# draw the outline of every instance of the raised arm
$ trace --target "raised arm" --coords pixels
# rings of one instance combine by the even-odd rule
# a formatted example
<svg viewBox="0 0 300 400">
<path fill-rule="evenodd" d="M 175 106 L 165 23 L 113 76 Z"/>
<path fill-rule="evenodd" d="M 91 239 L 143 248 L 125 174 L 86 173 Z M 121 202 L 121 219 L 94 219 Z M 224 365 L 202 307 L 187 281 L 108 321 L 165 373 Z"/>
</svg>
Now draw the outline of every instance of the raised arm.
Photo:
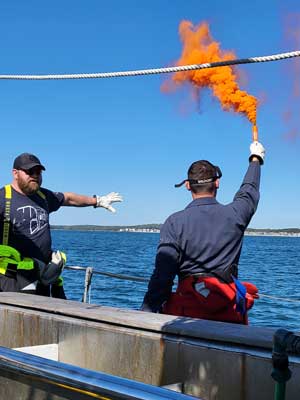
<svg viewBox="0 0 300 400">
<path fill-rule="evenodd" d="M 265 149 L 259 142 L 255 141 L 250 145 L 250 155 L 249 159 L 250 163 L 247 171 L 244 178 L 241 186 L 239 190 L 236 194 L 233 201 L 232 205 L 235 210 L 239 220 L 240 225 L 246 228 L 256 210 L 259 201 L 260 195 L 259 189 L 260 185 L 260 167 L 264 162 Z"/>
</svg>

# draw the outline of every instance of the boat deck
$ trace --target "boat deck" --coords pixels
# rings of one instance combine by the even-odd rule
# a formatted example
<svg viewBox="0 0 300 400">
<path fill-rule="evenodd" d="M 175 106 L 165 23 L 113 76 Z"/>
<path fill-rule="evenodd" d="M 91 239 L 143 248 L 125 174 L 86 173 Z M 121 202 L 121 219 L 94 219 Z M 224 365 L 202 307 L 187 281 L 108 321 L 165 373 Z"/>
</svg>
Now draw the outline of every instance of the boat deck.
<svg viewBox="0 0 300 400">
<path fill-rule="evenodd" d="M 274 382 L 270 375 L 272 370 L 271 352 L 274 329 L 262 328 L 164 315 L 76 302 L 15 293 L 0 293 L 0 315 L 2 323 L 0 327 L 0 345 L 12 348 L 21 348 L 26 346 L 57 345 L 57 355 L 58 361 L 158 386 L 182 384 L 183 393 L 209 400 L 253 400 L 272 398 L 274 391 Z M 290 356 L 290 362 L 293 375 L 287 386 L 287 400 L 299 399 L 300 357 Z"/>
</svg>

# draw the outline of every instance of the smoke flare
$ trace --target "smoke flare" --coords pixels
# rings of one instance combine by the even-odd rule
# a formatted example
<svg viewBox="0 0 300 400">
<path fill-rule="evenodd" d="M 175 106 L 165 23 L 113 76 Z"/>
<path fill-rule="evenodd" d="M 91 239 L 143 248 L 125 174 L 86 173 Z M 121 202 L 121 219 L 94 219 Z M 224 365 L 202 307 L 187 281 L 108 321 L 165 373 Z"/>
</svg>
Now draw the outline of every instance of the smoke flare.
<svg viewBox="0 0 300 400">
<path fill-rule="evenodd" d="M 238 78 L 234 68 L 229 66 L 207 69 L 179 72 L 173 74 L 171 78 L 164 83 L 161 88 L 163 92 L 169 92 L 187 82 L 191 84 L 194 91 L 196 89 L 199 99 L 202 88 L 210 88 L 214 96 L 218 98 L 224 111 L 233 111 L 245 115 L 252 124 L 256 125 L 256 111 L 258 102 L 256 98 L 245 91 L 240 90 L 237 82 Z M 208 24 L 204 22 L 197 26 L 188 21 L 181 21 L 179 28 L 180 37 L 183 44 L 182 55 L 175 65 L 182 65 L 208 63 L 236 59 L 235 52 L 221 50 L 219 42 L 214 41 L 210 33 Z"/>
</svg>

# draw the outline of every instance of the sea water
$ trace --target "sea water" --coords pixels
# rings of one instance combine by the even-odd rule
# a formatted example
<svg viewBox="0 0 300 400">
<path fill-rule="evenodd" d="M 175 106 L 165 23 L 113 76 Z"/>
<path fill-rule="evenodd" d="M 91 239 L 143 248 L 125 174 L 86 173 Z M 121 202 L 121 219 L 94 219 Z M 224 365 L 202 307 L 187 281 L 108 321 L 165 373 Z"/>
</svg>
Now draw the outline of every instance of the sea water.
<svg viewBox="0 0 300 400">
<path fill-rule="evenodd" d="M 250 325 L 300 330 L 300 290 L 299 275 L 300 237 L 283 237 L 245 236 L 239 267 L 239 278 L 256 284 L 262 296 L 256 302 L 249 314 Z M 90 231 L 83 231 L 53 230 L 52 234 L 53 240 L 53 248 L 65 251 L 68 257 L 67 265 L 74 266 L 92 267 L 99 271 L 145 278 L 149 278 L 153 270 L 155 255 L 160 235 L 156 233 L 146 233 Z M 93 274 L 90 296 L 91 303 L 123 308 L 138 309 L 141 304 L 147 288 L 147 282 L 139 282 L 117 279 Z M 84 289 L 84 271 L 76 271 L 64 270 L 65 289 L 68 299 L 81 301 Z"/>
</svg>

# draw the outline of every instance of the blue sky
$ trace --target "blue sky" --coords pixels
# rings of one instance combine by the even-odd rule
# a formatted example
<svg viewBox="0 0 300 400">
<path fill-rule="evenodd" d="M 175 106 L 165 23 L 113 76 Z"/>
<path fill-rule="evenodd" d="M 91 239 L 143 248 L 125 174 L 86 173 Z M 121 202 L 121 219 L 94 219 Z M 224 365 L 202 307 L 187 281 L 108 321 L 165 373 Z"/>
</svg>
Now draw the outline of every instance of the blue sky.
<svg viewBox="0 0 300 400">
<path fill-rule="evenodd" d="M 231 201 L 240 184 L 247 167 L 251 132 L 251 124 L 241 115 L 225 112 L 207 90 L 199 105 L 192 107 L 184 114 L 180 111 L 188 98 L 183 90 L 171 95 L 161 94 L 160 87 L 166 78 L 165 74 L 139 77 L 91 80 L 43 81 L 0 81 L 0 126 L 2 142 L 0 150 L 0 167 L 2 185 L 11 181 L 11 168 L 14 157 L 22 152 L 32 152 L 39 156 L 47 169 L 44 175 L 44 186 L 55 191 L 72 191 L 85 194 L 105 194 L 111 191 L 118 191 L 124 195 L 124 203 L 117 205 L 118 212 L 114 215 L 102 209 L 77 209 L 64 207 L 52 216 L 51 224 L 126 225 L 163 222 L 169 214 L 185 207 L 190 201 L 190 194 L 183 189 L 175 189 L 173 184 L 186 177 L 186 169 L 194 160 L 207 159 L 221 167 L 223 174 L 217 200 L 224 203 Z M 288 40 L 285 34 L 287 26 L 297 13 L 299 22 L 300 6 L 298 1 L 201 1 L 197 0 L 110 1 L 12 1 L 1 1 L 0 10 L 0 37 L 1 59 L 0 74 L 43 74 L 107 72 L 168 66 L 180 57 L 181 51 L 178 29 L 181 20 L 187 19 L 195 24 L 205 21 L 209 22 L 213 37 L 227 50 L 234 50 L 238 58 L 266 55 L 298 50 L 295 40 Z M 260 140 L 268 151 L 262 172 L 261 199 L 258 210 L 250 226 L 256 228 L 300 227 L 300 191 L 298 182 L 300 147 L 300 98 L 293 97 L 293 87 L 298 80 L 294 71 L 295 59 L 275 62 L 246 65 L 239 68 L 243 81 L 241 88 L 262 99 L 257 118 Z M 286 110 L 292 111 L 292 120 L 287 123 L 282 116 Z M 296 127 L 296 136 L 288 140 L 286 134 Z"/>
</svg>

